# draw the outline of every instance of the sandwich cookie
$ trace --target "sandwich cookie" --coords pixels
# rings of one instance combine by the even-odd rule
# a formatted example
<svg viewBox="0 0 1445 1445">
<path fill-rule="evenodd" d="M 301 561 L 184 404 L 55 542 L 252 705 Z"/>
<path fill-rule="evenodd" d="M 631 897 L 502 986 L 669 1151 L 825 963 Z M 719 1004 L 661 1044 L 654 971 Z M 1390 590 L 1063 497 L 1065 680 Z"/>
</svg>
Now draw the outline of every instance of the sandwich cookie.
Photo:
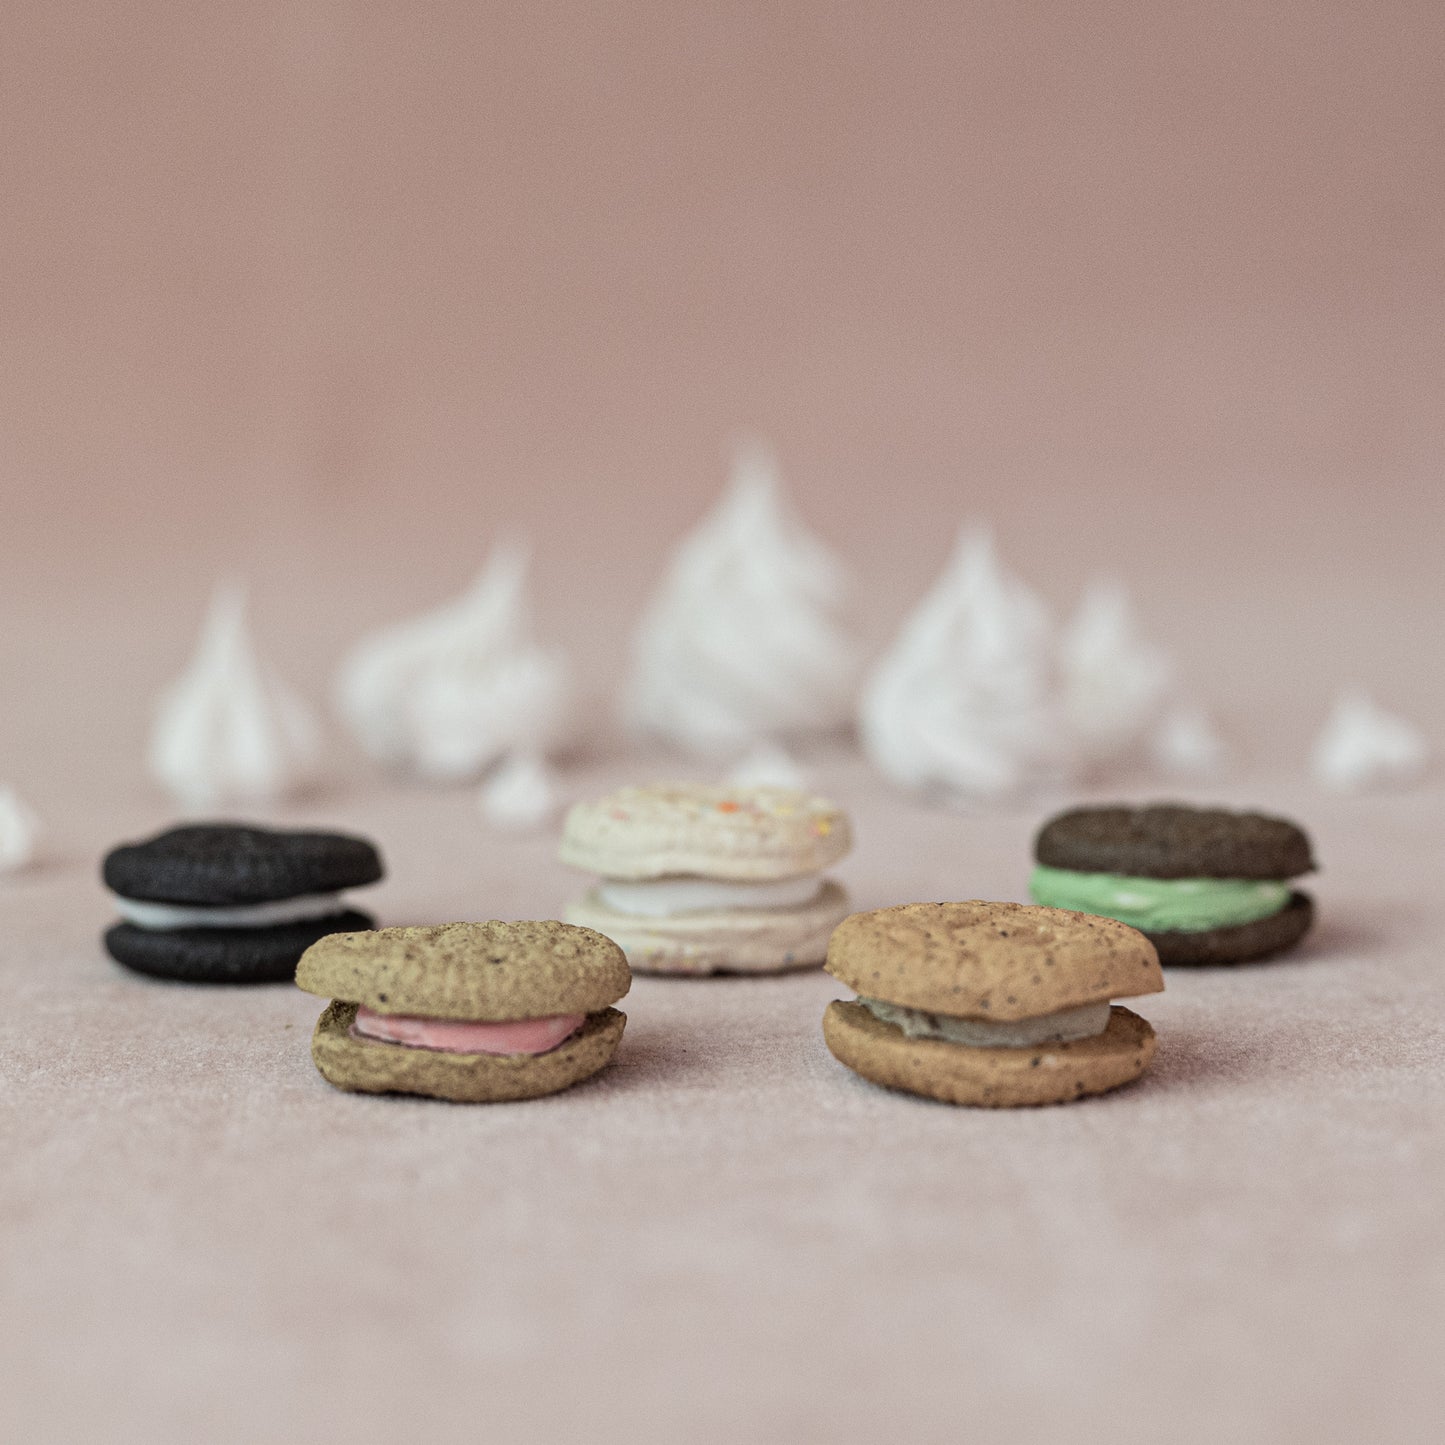
<svg viewBox="0 0 1445 1445">
<path fill-rule="evenodd" d="M 1290 880 L 1315 870 L 1309 837 L 1291 821 L 1266 815 L 1174 805 L 1091 807 L 1065 812 L 1044 825 L 1035 842 L 1036 865 L 1029 890 L 1036 902 L 1114 918 L 1141 930 L 1155 944 L 1163 965 L 1233 964 L 1261 959 L 1287 950 L 1301 940 L 1313 924 L 1314 908 L 1309 896 L 1292 888 Z"/>
<path fill-rule="evenodd" d="M 564 911 L 569 922 L 593 928 L 618 942 L 636 971 L 690 975 L 769 972 L 821 963 L 831 931 L 849 910 L 842 886 L 821 876 L 823 870 L 844 856 L 852 845 L 848 819 L 836 805 L 806 792 L 786 788 L 679 783 L 627 788 L 573 808 L 566 819 L 560 857 L 568 864 L 603 876 L 598 884 Z"/>
<path fill-rule="evenodd" d="M 955 1104 L 994 1107 L 1052 1104 L 1112 1090 L 1139 1077 L 1155 1053 L 1155 1032 L 1145 1020 L 1110 1000 L 1161 991 L 1164 985 L 1154 947 L 1140 933 L 1115 921 L 1054 909 L 1006 903 L 972 902 L 908 904 L 850 916 L 835 930 L 828 948 L 826 970 L 859 993 L 855 1001 L 830 1003 L 823 1018 L 824 1039 L 835 1059 L 874 1083 Z"/>
<path fill-rule="evenodd" d="M 505 922 L 491 921 L 331 935 L 310 947 L 297 967 L 296 982 L 303 990 L 333 999 L 320 1016 L 312 1040 L 312 1057 L 323 1076 L 338 1089 L 369 1093 L 398 1092 L 468 1103 L 518 1100 L 558 1092 L 596 1073 L 610 1060 L 622 1037 L 626 1015 L 609 1006 L 627 993 L 632 979 L 621 948 L 596 932 L 558 922 Z"/>
<path fill-rule="evenodd" d="M 105 856 L 101 873 L 122 919 L 104 934 L 105 948 L 122 965 L 146 975 L 189 982 L 233 984 L 290 980 L 305 949 L 328 933 L 371 929 L 375 920 L 350 906 L 341 891 L 379 881 L 384 871 L 377 849 L 364 838 L 335 833 L 276 830 L 227 822 L 176 827 L 145 841 L 121 845 Z"/>
</svg>

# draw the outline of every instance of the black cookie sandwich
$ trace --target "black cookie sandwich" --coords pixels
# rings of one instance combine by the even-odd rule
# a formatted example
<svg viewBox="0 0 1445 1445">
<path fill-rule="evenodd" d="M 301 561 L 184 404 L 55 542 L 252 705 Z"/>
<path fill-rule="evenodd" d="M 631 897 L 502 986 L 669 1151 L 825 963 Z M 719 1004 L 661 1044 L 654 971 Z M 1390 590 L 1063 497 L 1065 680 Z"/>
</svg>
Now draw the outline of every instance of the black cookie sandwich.
<svg viewBox="0 0 1445 1445">
<path fill-rule="evenodd" d="M 290 981 L 301 956 L 310 945 L 330 933 L 370 930 L 375 920 L 349 905 L 341 891 L 377 882 L 385 871 L 376 847 L 363 838 L 337 833 L 279 830 L 228 822 L 177 826 L 148 840 L 118 846 L 105 857 L 101 874 L 122 918 L 103 936 L 108 953 L 127 968 L 152 976 L 189 982 L 229 984 Z"/>
<path fill-rule="evenodd" d="M 1155 946 L 1164 965 L 1231 964 L 1263 959 L 1291 948 L 1309 932 L 1315 912 L 1311 898 L 1293 887 L 1291 880 L 1316 869 L 1308 836 L 1290 820 L 1259 814 L 1168 804 L 1143 807 L 1086 807 L 1066 812 L 1049 821 L 1037 835 L 1030 891 L 1036 903 L 1114 918 L 1143 932 Z"/>
</svg>

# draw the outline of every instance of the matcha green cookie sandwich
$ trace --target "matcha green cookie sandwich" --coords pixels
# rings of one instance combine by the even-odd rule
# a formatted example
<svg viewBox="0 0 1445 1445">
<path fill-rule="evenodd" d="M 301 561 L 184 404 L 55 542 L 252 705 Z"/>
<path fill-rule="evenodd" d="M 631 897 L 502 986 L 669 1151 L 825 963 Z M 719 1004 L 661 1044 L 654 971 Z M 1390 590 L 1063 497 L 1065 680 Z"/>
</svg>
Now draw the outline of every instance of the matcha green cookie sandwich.
<svg viewBox="0 0 1445 1445">
<path fill-rule="evenodd" d="M 822 1020 L 826 1045 L 837 1060 L 873 1083 L 955 1104 L 994 1107 L 1053 1104 L 1111 1090 L 1133 1081 L 1147 1068 L 1155 1051 L 1155 1032 L 1144 1019 L 1110 1001 L 1164 989 L 1155 949 L 1140 933 L 1114 921 L 1050 908 L 972 900 L 953 903 L 915 903 L 852 915 L 840 924 L 830 939 L 826 970 L 858 992 L 856 1000 L 831 1002 Z"/>
<path fill-rule="evenodd" d="M 622 1037 L 626 1016 L 610 1006 L 628 992 L 632 978 L 621 948 L 597 932 L 559 922 L 490 922 L 333 934 L 312 945 L 301 958 L 295 979 L 301 988 L 332 1000 L 320 1017 L 312 1041 L 312 1057 L 324 1078 L 347 1091 L 411 1093 L 462 1102 L 489 1102 L 525 1099 L 560 1091 L 596 1073 L 610 1060 Z"/>
<path fill-rule="evenodd" d="M 1313 925 L 1312 899 L 1293 888 L 1290 881 L 1316 868 L 1306 833 L 1289 820 L 1264 815 L 1170 804 L 1135 808 L 1120 806 L 1080 808 L 1058 815 L 1043 827 L 1035 841 L 1036 864 L 1029 891 L 1037 903 L 1114 918 L 1140 930 L 1155 944 L 1163 965 L 1230 964 L 1258 960 L 1284 951 L 1299 942 Z"/>
</svg>

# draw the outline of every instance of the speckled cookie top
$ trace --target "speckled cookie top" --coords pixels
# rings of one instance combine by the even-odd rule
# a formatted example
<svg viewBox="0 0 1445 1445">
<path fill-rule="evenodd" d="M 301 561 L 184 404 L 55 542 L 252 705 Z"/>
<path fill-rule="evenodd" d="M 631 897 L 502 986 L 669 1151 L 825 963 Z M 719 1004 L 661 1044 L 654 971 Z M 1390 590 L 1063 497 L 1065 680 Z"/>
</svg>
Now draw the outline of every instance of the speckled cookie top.
<svg viewBox="0 0 1445 1445">
<path fill-rule="evenodd" d="M 1284 880 L 1311 872 L 1315 867 L 1307 834 L 1287 819 L 1255 813 L 1173 804 L 1140 807 L 1086 807 L 1059 814 L 1043 827 L 1034 843 L 1037 861 L 1049 867 L 1167 879 L 1198 877 Z"/>
<path fill-rule="evenodd" d="M 1164 984 L 1155 949 L 1141 933 L 1114 920 L 1045 907 L 975 900 L 949 903 L 912 903 L 849 916 L 832 934 L 825 967 L 861 995 L 932 1012 L 1004 1022 L 1033 1017 L 1097 1001 L 1162 991 Z"/>
<path fill-rule="evenodd" d="M 560 855 L 564 863 L 616 879 L 644 879 L 686 874 L 722 879 L 755 880 L 794 877 L 824 869 L 845 855 L 852 844 L 848 818 L 836 804 L 805 792 L 773 787 L 739 787 L 694 783 L 666 783 L 627 788 L 574 807 L 567 817 Z"/>
<path fill-rule="evenodd" d="M 120 845 L 105 857 L 102 868 L 103 882 L 115 893 L 137 900 L 204 906 L 244 905 L 363 886 L 383 877 L 382 863 L 376 848 L 363 837 L 331 832 L 277 829 L 230 823 L 204 823 L 173 828 L 146 840 Z"/>
<path fill-rule="evenodd" d="M 320 996 L 363 1004 L 382 1013 L 489 1021 L 499 1021 L 601 1010 L 627 994 L 632 978 L 622 949 L 592 929 L 551 921 L 490 921 L 388 929 L 364 933 L 330 934 L 303 954 L 295 976 L 298 986 Z"/>
</svg>

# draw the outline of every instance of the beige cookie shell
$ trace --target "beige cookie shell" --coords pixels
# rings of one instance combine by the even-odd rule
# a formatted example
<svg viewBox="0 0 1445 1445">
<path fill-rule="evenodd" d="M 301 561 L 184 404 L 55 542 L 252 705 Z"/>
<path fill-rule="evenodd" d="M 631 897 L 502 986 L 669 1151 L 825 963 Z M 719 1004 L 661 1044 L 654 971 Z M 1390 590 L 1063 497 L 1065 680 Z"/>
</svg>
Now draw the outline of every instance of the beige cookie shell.
<svg viewBox="0 0 1445 1445">
<path fill-rule="evenodd" d="M 611 1007 L 590 1015 L 579 1031 L 555 1049 L 540 1055 L 461 1054 L 416 1048 L 356 1037 L 349 1033 L 358 1008 L 354 1003 L 333 1001 L 320 1016 L 312 1039 L 312 1057 L 319 1071 L 334 1087 L 351 1092 L 411 1094 L 467 1103 L 502 1102 L 534 1098 L 564 1090 L 600 1071 L 614 1055 L 624 1031 L 626 1016 Z"/>
<path fill-rule="evenodd" d="M 623 789 L 596 800 L 575 805 L 567 815 L 560 852 L 561 861 L 586 871 L 619 880 L 642 880 L 678 875 L 742 881 L 784 879 L 822 871 L 843 857 L 852 846 L 848 818 L 836 804 L 805 792 L 775 787 L 746 787 L 691 783 L 664 783 Z"/>
<path fill-rule="evenodd" d="M 1143 934 L 1115 920 L 1048 907 L 976 900 L 950 903 L 913 903 L 852 915 L 840 924 L 829 943 L 826 970 L 862 995 L 920 1010 L 1009 1023 L 1095 1002 L 1162 991 L 1164 983 L 1155 948 Z"/>
<path fill-rule="evenodd" d="M 952 1104 L 980 1107 L 1018 1107 L 1063 1103 L 1113 1090 L 1138 1078 L 1148 1067 L 1156 1050 L 1156 1036 L 1150 1024 L 1124 1007 L 1113 1006 L 1105 1033 L 1088 1039 L 1023 1048 L 975 1048 L 933 1039 L 909 1038 L 897 1026 L 883 1022 L 860 1003 L 835 1001 L 826 1010 L 823 1021 L 824 1042 L 837 1060 L 873 1083 Z"/>
<path fill-rule="evenodd" d="M 810 903 L 786 908 L 709 910 L 656 918 L 623 913 L 601 903 L 594 890 L 565 909 L 568 919 L 606 934 L 622 947 L 632 968 L 640 973 L 695 975 L 722 973 L 766 973 L 819 965 L 823 961 L 832 931 L 849 910 L 849 899 L 842 886 L 830 880 Z"/>
<path fill-rule="evenodd" d="M 298 963 L 296 983 L 315 995 L 363 1004 L 380 1013 L 478 1021 L 501 1021 L 600 1011 L 627 994 L 632 979 L 623 952 L 606 936 L 559 921 L 502 922 L 493 920 L 328 935 L 309 948 Z"/>
</svg>

